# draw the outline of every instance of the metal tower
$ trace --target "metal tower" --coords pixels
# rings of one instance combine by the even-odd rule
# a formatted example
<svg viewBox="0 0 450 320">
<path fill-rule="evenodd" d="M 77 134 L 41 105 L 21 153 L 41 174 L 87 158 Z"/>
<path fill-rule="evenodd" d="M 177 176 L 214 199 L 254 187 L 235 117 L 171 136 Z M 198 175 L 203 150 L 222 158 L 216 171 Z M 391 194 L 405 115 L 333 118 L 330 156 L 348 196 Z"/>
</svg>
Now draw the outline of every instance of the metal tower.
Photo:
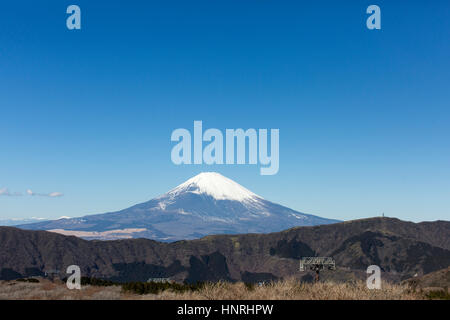
<svg viewBox="0 0 450 320">
<path fill-rule="evenodd" d="M 299 271 L 301 271 L 310 270 L 315 271 L 316 275 L 315 278 L 315 282 L 318 282 L 320 278 L 319 274 L 321 270 L 325 269 L 332 270 L 336 270 L 335 264 L 335 260 L 331 257 L 303 257 L 300 261 Z"/>
</svg>

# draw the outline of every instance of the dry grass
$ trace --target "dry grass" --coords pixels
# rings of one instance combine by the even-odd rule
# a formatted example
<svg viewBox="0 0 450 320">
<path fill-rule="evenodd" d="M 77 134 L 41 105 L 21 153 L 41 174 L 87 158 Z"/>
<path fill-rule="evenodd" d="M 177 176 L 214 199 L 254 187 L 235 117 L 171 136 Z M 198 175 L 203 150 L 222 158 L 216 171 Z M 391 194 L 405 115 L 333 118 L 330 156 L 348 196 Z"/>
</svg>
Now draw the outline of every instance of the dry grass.
<svg viewBox="0 0 450 320">
<path fill-rule="evenodd" d="M 78 300 L 82 299 L 95 300 L 112 300 L 122 299 L 121 286 L 109 287 L 105 287 L 83 286 L 81 290 L 69 290 L 63 282 L 53 282 L 46 280 L 41 280 L 41 283 L 32 283 L 9 281 L 0 281 L 0 299 L 17 300 Z"/>
<path fill-rule="evenodd" d="M 0 281 L 0 299 L 45 299 L 50 300 L 73 299 L 103 300 L 132 299 L 161 300 L 176 300 L 180 299 L 193 300 L 247 300 L 251 299 L 272 300 L 400 300 L 411 300 L 424 299 L 423 295 L 410 291 L 407 286 L 384 283 L 381 290 L 368 290 L 364 282 L 344 283 L 323 282 L 315 284 L 299 283 L 293 279 L 289 279 L 262 286 L 255 286 L 251 288 L 240 282 L 236 283 L 220 282 L 206 285 L 202 290 L 179 293 L 167 291 L 157 294 L 138 295 L 123 292 L 120 286 L 101 287 L 89 286 L 83 286 L 81 290 L 68 290 L 63 282 L 52 282 L 44 280 L 39 283 L 25 283 L 10 281 Z"/>
<path fill-rule="evenodd" d="M 252 289 L 247 288 L 244 283 L 236 283 L 220 282 L 208 285 L 204 289 L 197 291 L 178 294 L 172 292 L 166 291 L 156 295 L 146 295 L 142 297 L 145 299 L 165 299 L 210 300 L 318 300 L 412 300 L 423 299 L 422 295 L 412 293 L 407 287 L 385 283 L 381 290 L 368 290 L 364 281 L 351 284 L 341 283 L 326 282 L 314 284 L 304 283 L 300 284 L 296 281 L 290 279 L 288 280 L 274 282 L 261 287 L 256 286 Z"/>
</svg>

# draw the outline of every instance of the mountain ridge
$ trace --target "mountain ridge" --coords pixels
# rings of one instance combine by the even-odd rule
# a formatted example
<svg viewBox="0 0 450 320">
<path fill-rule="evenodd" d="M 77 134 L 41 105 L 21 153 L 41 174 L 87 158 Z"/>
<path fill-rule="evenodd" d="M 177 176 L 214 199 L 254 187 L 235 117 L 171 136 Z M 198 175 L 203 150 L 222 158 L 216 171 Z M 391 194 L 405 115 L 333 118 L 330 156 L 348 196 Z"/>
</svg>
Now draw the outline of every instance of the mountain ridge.
<svg viewBox="0 0 450 320">
<path fill-rule="evenodd" d="M 0 227 L 0 279 L 11 277 L 38 275 L 48 270 L 63 270 L 72 264 L 80 265 L 83 275 L 122 281 L 143 281 L 152 277 L 169 277 L 177 281 L 190 281 L 243 280 L 254 281 L 292 277 L 303 279 L 309 275 L 298 272 L 298 260 L 304 256 L 332 256 L 336 261 L 338 271 L 324 273 L 322 278 L 345 281 L 357 278 L 364 279 L 366 267 L 375 263 L 381 267 L 384 279 L 398 281 L 446 268 L 450 265 L 450 222 L 443 221 L 416 223 L 381 217 L 326 225 L 292 228 L 284 231 L 265 234 L 212 235 L 192 240 L 184 240 L 168 243 L 145 239 L 126 239 L 109 241 L 89 240 L 43 231 L 34 231 L 8 227 Z M 65 276 L 63 271 L 60 276 Z"/>
</svg>

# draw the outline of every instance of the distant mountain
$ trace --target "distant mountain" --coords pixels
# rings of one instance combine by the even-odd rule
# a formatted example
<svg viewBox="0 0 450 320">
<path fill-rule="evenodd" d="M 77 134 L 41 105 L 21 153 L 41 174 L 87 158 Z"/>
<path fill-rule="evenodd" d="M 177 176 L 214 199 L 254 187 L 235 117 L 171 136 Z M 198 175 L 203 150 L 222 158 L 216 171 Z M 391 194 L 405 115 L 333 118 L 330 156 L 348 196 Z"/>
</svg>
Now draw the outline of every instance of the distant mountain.
<svg viewBox="0 0 450 320">
<path fill-rule="evenodd" d="M 199 238 L 206 235 L 217 234 L 265 233 L 279 231 L 296 226 L 308 226 L 335 223 L 339 221 L 305 214 L 266 200 L 243 187 L 237 183 L 217 173 L 211 172 L 205 172 L 193 177 L 160 197 L 154 199 L 117 212 L 85 216 L 80 218 L 63 219 L 17 226 L 24 229 L 39 230 L 47 230 L 67 235 L 73 235 L 88 239 L 100 239 L 105 240 L 125 238 L 147 238 L 162 241 L 170 241 Z"/>
<path fill-rule="evenodd" d="M 25 218 L 21 219 L 0 219 L 0 226 L 14 226 L 20 224 L 29 224 L 39 222 L 47 221 L 50 219 L 40 218 Z"/>
<path fill-rule="evenodd" d="M 180 281 L 232 280 L 254 281 L 293 277 L 307 281 L 311 279 L 311 274 L 298 271 L 299 259 L 305 256 L 332 256 L 336 261 L 337 271 L 324 271 L 321 278 L 342 281 L 358 278 L 365 279 L 367 266 L 374 264 L 381 266 L 383 280 L 399 281 L 450 267 L 450 222 L 444 221 L 413 223 L 390 218 L 373 218 L 320 226 L 291 228 L 285 231 L 267 234 L 218 235 L 194 240 L 164 243 L 146 239 L 132 239 L 109 241 L 90 241 L 49 232 L 24 230 L 11 227 L 0 227 L 0 279 L 12 279 L 25 276 L 42 275 L 47 271 L 58 270 L 57 276 L 64 277 L 67 266 L 74 264 L 80 266 L 83 275 L 120 281 L 144 281 L 149 278 L 168 277 Z"/>
</svg>

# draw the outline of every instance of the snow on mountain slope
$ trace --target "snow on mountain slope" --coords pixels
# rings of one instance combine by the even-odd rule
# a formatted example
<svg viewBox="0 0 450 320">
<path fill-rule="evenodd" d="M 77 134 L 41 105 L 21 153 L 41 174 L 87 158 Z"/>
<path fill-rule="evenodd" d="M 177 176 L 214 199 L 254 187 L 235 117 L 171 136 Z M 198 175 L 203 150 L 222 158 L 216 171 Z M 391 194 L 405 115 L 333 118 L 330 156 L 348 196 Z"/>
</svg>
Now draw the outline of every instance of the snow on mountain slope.
<svg viewBox="0 0 450 320">
<path fill-rule="evenodd" d="M 232 180 L 213 172 L 204 172 L 190 179 L 164 194 L 152 200 L 115 212 L 85 216 L 80 218 L 64 219 L 18 226 L 25 229 L 42 230 L 50 230 L 63 233 L 79 234 L 88 239 L 114 239 L 132 237 L 140 237 L 153 239 L 161 241 L 169 241 L 198 238 L 206 235 L 213 234 L 263 233 L 280 231 L 296 226 L 317 225 L 339 222 L 299 212 L 266 200 L 250 191 Z"/>
<path fill-rule="evenodd" d="M 210 196 L 217 200 L 251 201 L 262 198 L 232 180 L 227 178 L 220 174 L 215 172 L 205 172 L 197 175 L 178 186 L 167 193 L 167 195 L 176 197 L 179 194 L 186 192 L 201 194 L 205 194 Z"/>
</svg>

